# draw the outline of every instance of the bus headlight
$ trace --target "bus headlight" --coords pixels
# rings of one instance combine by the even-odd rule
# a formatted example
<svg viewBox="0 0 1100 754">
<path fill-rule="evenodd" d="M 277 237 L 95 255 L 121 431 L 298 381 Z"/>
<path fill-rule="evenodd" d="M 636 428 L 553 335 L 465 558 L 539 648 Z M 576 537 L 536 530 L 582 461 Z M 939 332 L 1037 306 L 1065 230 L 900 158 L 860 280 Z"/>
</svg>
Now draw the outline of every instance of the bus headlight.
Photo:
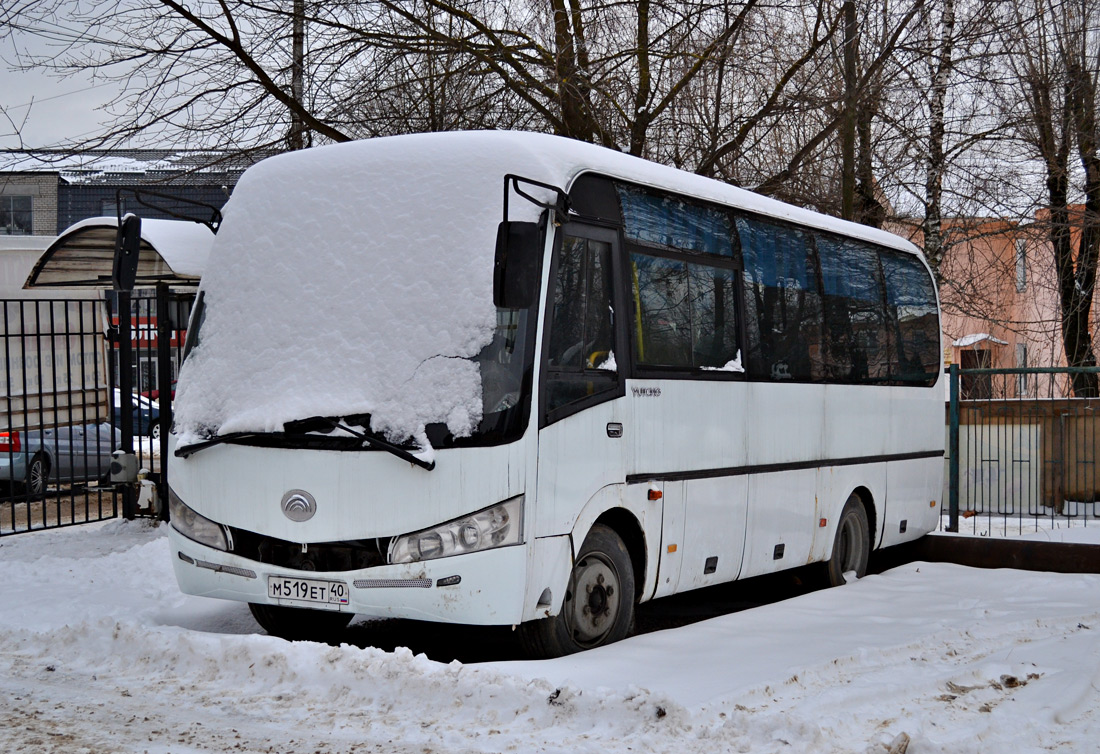
<svg viewBox="0 0 1100 754">
<path fill-rule="evenodd" d="M 524 496 L 520 495 L 470 515 L 418 532 L 393 538 L 389 550 L 388 559 L 391 564 L 410 563 L 522 543 L 522 521 Z"/>
<path fill-rule="evenodd" d="M 169 502 L 170 524 L 182 535 L 199 543 L 224 551 L 229 551 L 228 543 L 224 528 L 220 525 L 200 515 L 183 503 L 173 490 L 169 486 Z"/>
</svg>

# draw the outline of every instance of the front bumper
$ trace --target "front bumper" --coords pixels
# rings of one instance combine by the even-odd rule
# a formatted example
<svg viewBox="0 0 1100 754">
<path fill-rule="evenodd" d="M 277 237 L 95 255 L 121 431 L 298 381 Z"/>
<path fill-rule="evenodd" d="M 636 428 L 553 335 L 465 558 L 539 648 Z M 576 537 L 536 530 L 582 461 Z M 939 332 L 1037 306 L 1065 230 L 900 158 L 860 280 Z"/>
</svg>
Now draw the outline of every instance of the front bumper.
<svg viewBox="0 0 1100 754">
<path fill-rule="evenodd" d="M 342 572 L 303 571 L 265 564 L 205 546 L 187 538 L 170 525 L 168 529 L 174 570 L 181 590 L 186 594 L 255 603 L 309 606 L 269 598 L 267 592 L 268 576 L 314 579 L 345 582 L 350 590 L 349 604 L 338 608 L 343 611 L 374 617 L 387 617 L 480 625 L 506 625 L 520 623 L 526 583 L 526 548 L 523 544 L 416 563 L 382 566 Z M 452 582 L 457 575 L 459 583 L 442 586 L 438 583 L 442 578 Z"/>
</svg>

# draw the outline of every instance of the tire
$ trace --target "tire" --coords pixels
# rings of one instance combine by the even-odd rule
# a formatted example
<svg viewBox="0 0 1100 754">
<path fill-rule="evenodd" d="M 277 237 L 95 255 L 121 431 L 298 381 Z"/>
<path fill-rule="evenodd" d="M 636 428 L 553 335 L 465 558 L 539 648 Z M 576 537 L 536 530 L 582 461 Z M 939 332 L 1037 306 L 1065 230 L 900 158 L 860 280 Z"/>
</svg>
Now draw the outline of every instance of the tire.
<svg viewBox="0 0 1100 754">
<path fill-rule="evenodd" d="M 573 565 L 563 603 L 558 615 L 520 625 L 520 639 L 528 655 L 534 658 L 558 657 L 616 642 L 630 635 L 634 627 L 634 605 L 635 595 L 634 572 L 628 551 L 617 533 L 606 525 L 596 524 L 588 534 Z"/>
<path fill-rule="evenodd" d="M 830 586 L 839 586 L 846 583 L 845 573 L 855 572 L 857 578 L 861 578 L 866 574 L 871 546 L 870 528 L 866 512 L 859 496 L 853 493 L 846 502 L 839 518 L 831 555 L 826 564 L 826 576 Z"/>
<path fill-rule="evenodd" d="M 257 622 L 268 634 L 290 641 L 306 641 L 329 642 L 336 641 L 354 616 L 350 613 L 287 607 L 283 606 L 249 603 L 250 611 Z"/>
<path fill-rule="evenodd" d="M 159 439 L 161 431 L 159 421 L 158 421 L 151 424 L 149 428 L 148 435 L 151 439 Z"/>
<path fill-rule="evenodd" d="M 41 500 L 45 495 L 49 477 L 49 460 L 39 452 L 31 460 L 27 467 L 24 487 L 27 497 L 32 500 Z"/>
</svg>

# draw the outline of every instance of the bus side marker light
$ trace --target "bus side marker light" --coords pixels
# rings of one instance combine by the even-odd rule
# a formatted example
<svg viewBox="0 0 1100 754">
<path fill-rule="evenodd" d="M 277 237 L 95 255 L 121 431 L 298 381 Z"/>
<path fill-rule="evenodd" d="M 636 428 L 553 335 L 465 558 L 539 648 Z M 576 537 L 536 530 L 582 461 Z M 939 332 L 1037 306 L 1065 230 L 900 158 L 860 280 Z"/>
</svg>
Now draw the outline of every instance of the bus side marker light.
<svg viewBox="0 0 1100 754">
<path fill-rule="evenodd" d="M 670 554 L 675 553 L 677 550 L 677 545 L 675 544 L 670 544 L 667 548 L 667 552 Z"/>
<path fill-rule="evenodd" d="M 819 528 L 825 528 L 827 525 L 827 519 L 822 517 L 819 521 Z"/>
<path fill-rule="evenodd" d="M 935 508 L 937 504 L 937 502 L 936 500 L 932 500 L 931 502 L 930 500 L 930 507 Z"/>
<path fill-rule="evenodd" d="M 437 580 L 436 585 L 438 587 L 450 586 L 459 584 L 461 581 L 461 575 L 453 575 L 451 576 L 442 578 Z"/>
<path fill-rule="evenodd" d="M 664 493 L 660 490 L 654 489 L 650 489 L 648 492 L 648 498 L 650 501 L 654 501 L 662 499 Z"/>
</svg>

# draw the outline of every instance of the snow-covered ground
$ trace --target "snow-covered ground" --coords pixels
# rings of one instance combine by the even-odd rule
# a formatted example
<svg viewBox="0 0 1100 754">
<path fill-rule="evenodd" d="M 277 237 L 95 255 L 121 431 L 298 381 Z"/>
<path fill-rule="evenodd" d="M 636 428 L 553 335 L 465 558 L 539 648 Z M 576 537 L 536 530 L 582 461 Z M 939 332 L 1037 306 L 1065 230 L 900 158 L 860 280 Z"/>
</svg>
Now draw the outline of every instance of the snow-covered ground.
<svg viewBox="0 0 1100 754">
<path fill-rule="evenodd" d="M 587 654 L 545 662 L 438 663 L 410 652 L 305 643 L 291 644 L 261 634 L 244 606 L 184 596 L 176 590 L 164 531 L 140 522 L 114 522 L 0 538 L 0 750 L 7 752 L 410 752 L 808 752 L 883 753 L 905 733 L 911 753 L 1097 751 L 1100 731 L 1100 575 L 1065 575 L 913 563 L 843 587 L 639 637 Z M 1100 542 L 1100 527 L 1044 532 L 1043 536 Z"/>
</svg>

